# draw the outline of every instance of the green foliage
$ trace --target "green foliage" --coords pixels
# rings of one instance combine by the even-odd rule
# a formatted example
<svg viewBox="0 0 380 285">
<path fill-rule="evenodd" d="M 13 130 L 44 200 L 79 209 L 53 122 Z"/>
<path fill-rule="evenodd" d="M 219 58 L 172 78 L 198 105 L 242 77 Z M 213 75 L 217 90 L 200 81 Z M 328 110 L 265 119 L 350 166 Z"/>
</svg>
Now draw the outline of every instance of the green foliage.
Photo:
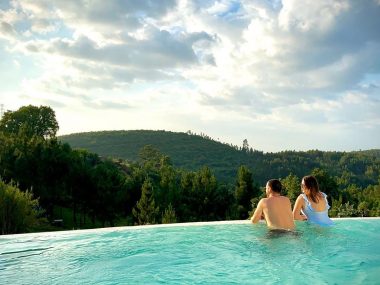
<svg viewBox="0 0 380 285">
<path fill-rule="evenodd" d="M 243 143 L 243 148 L 219 142 L 204 135 L 198 135 L 191 132 L 183 133 L 160 131 L 138 130 L 134 131 L 109 131 L 74 134 L 60 137 L 61 141 L 68 142 L 73 148 L 85 148 L 104 157 L 113 157 L 125 159 L 131 161 L 136 161 L 139 157 L 139 150 L 146 145 L 150 145 L 171 158 L 173 166 L 191 171 L 195 171 L 206 165 L 210 167 L 220 183 L 234 184 L 236 179 L 236 171 L 242 164 L 253 170 L 253 180 L 262 186 L 268 179 L 286 177 L 291 173 L 298 177 L 302 177 L 306 174 L 310 174 L 314 168 L 324 169 L 333 177 L 342 178 L 340 186 L 345 187 L 351 184 L 355 184 L 361 187 L 376 184 L 380 173 L 380 150 L 373 150 L 353 152 L 325 152 L 316 150 L 304 151 L 286 151 L 275 153 L 266 153 L 248 148 L 248 142 Z"/>
<path fill-rule="evenodd" d="M 0 222 L 1 234 L 11 234 L 25 232 L 29 231 L 39 223 L 39 215 L 41 211 L 39 208 L 38 200 L 34 199 L 32 193 L 28 191 L 24 192 L 20 191 L 13 183 L 7 184 L 4 181 L 0 180 Z"/>
<path fill-rule="evenodd" d="M 242 219 L 246 219 L 251 209 L 251 199 L 259 196 L 259 191 L 258 187 L 254 187 L 253 183 L 252 172 L 244 165 L 239 167 L 237 174 L 237 177 L 235 189 L 235 196 L 238 218 Z"/>
<path fill-rule="evenodd" d="M 95 197 L 91 201 L 92 203 L 93 215 L 102 221 L 103 225 L 108 221 L 110 226 L 114 226 L 114 222 L 117 217 L 117 213 L 120 212 L 121 207 L 120 200 L 121 192 L 123 191 L 124 183 L 124 179 L 122 175 L 115 165 L 110 161 L 107 160 L 103 162 L 96 165 L 91 172 L 91 180 L 93 184 L 94 188 L 94 193 L 91 194 Z"/>
<path fill-rule="evenodd" d="M 175 210 L 170 203 L 168 207 L 167 207 L 162 215 L 162 224 L 174 223 L 178 222 L 177 221 Z"/>
<path fill-rule="evenodd" d="M 358 215 L 363 216 L 380 216 L 380 179 L 378 185 L 371 185 L 364 189 L 365 190 L 358 189 L 358 191 L 353 192 L 349 198 L 350 200 L 357 201 L 358 206 L 357 209 Z"/>
<path fill-rule="evenodd" d="M 281 179 L 281 182 L 284 189 L 283 190 L 283 195 L 287 196 L 291 201 L 292 203 L 293 204 L 301 192 L 301 188 L 300 187 L 301 183 L 301 179 L 292 173 L 283 179 Z"/>
<path fill-rule="evenodd" d="M 313 151 L 297 152 L 264 153 L 250 149 L 246 140 L 241 148 L 219 143 L 204 135 L 148 131 L 104 132 L 65 137 L 71 139 L 79 138 L 81 142 L 103 151 L 96 154 L 84 149 L 73 149 L 66 143 L 56 140 L 54 132 L 43 133 L 35 131 L 27 131 L 29 122 L 23 120 L 28 117 L 17 116 L 19 128 L 13 127 L 9 119 L 13 113 L 9 113 L 2 123 L 3 128 L 0 132 L 0 175 L 6 184 L 14 180 L 20 193 L 34 202 L 28 189 L 32 190 L 42 208 L 47 209 L 44 215 L 48 220 L 63 219 L 65 229 L 120 225 L 143 224 L 161 222 L 188 222 L 247 218 L 264 194 L 263 187 L 269 178 L 280 177 L 284 187 L 284 193 L 293 201 L 300 192 L 300 177 L 311 173 L 317 177 L 322 191 L 329 195 L 332 216 L 380 216 L 380 187 L 379 183 L 380 151 L 375 150 L 349 153 Z M 57 229 L 47 225 L 42 227 L 19 227 L 18 231 Z M 127 160 L 118 157 L 121 152 L 135 158 Z M 32 219 L 25 224 L 30 225 L 34 223 Z M 37 108 L 28 106 L 27 110 Z M 158 209 L 165 209 L 160 214 Z M 5 203 L 3 198 L 0 203 Z M 22 207 L 18 211 L 23 212 Z"/>
<path fill-rule="evenodd" d="M 168 157 L 163 156 L 163 154 L 157 149 L 151 145 L 147 145 L 143 147 L 142 147 L 140 151 L 139 152 L 139 157 L 140 163 L 144 166 L 148 168 L 158 168 L 163 164 L 170 164 L 170 159 L 168 159 Z"/>
<path fill-rule="evenodd" d="M 340 198 L 339 200 L 335 201 L 330 211 L 330 216 L 333 217 L 339 217 L 337 218 L 344 217 L 352 217 L 356 215 L 357 211 L 352 203 L 351 205 L 350 202 L 342 203 L 342 199 Z"/>
<path fill-rule="evenodd" d="M 59 227 L 55 226 L 52 230 L 45 226 L 46 230 L 45 231 L 53 230 L 72 229 L 88 229 L 98 227 L 102 227 L 103 225 L 102 221 L 98 220 L 92 220 L 90 214 L 86 212 L 79 212 L 78 207 L 75 212 L 73 207 L 67 207 L 55 206 L 53 214 L 56 219 L 60 219 L 63 223 Z M 76 217 L 73 216 L 76 215 Z"/>
<path fill-rule="evenodd" d="M 350 204 L 350 202 L 348 202 L 344 204 L 338 209 L 338 217 L 352 217 L 356 215 L 356 208 L 355 210 L 354 205 Z"/>
<path fill-rule="evenodd" d="M 215 211 L 215 206 L 216 206 L 214 202 L 216 194 L 217 186 L 217 181 L 211 170 L 206 165 L 198 171 L 194 173 L 192 185 L 191 194 L 195 199 L 191 202 L 193 213 L 194 216 L 198 216 L 198 220 L 205 221 L 216 218 L 210 216 L 211 213 L 212 215 Z"/>
<path fill-rule="evenodd" d="M 369 212 L 369 207 L 367 202 L 365 201 L 363 201 L 359 203 L 357 209 L 357 213 L 363 217 L 364 217 L 368 216 Z"/>
<path fill-rule="evenodd" d="M 260 195 L 251 199 L 250 201 L 251 205 L 251 211 L 248 212 L 248 217 L 251 217 L 256 209 L 256 208 L 258 204 L 261 199 L 266 197 L 266 187 L 262 187 L 260 190 Z"/>
<path fill-rule="evenodd" d="M 137 203 L 135 208 L 133 208 L 132 212 L 137 221 L 137 225 L 156 224 L 156 217 L 160 207 L 156 207 L 153 195 L 152 183 L 147 178 L 142 186 L 141 198 Z"/>
<path fill-rule="evenodd" d="M 336 182 L 333 177 L 329 174 L 327 170 L 318 168 L 316 168 L 312 170 L 311 174 L 316 177 L 316 178 L 318 182 L 320 191 L 321 191 L 328 195 L 328 199 L 330 199 L 330 201 L 329 202 L 333 201 L 331 199 L 337 199 L 340 195 L 337 183 Z"/>
<path fill-rule="evenodd" d="M 31 139 L 34 136 L 47 139 L 55 137 L 57 131 L 59 127 L 55 117 L 55 113 L 50 107 L 44 106 L 37 107 L 30 105 L 28 106 L 24 106 L 16 111 L 9 111 L 5 112 L 0 122 L 0 131 L 8 135 L 18 135 L 22 134 Z"/>
</svg>

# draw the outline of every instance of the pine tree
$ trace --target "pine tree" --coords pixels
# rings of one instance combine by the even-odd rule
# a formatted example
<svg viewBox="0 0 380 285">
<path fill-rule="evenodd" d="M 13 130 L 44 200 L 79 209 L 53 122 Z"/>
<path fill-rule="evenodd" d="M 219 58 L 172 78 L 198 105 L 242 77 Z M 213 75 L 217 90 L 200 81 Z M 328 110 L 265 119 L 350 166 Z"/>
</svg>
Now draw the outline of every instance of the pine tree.
<svg viewBox="0 0 380 285">
<path fill-rule="evenodd" d="M 300 179 L 295 175 L 291 173 L 285 178 L 280 180 L 285 190 L 283 194 L 289 198 L 293 204 L 297 198 L 300 193 L 301 195 L 300 183 Z"/>
<path fill-rule="evenodd" d="M 155 219 L 157 214 L 159 210 L 159 207 L 156 207 L 155 204 L 154 198 L 152 194 L 153 192 L 153 187 L 149 179 L 146 179 L 143 184 L 141 192 L 142 191 L 140 200 L 138 201 L 136 205 L 133 209 L 132 212 L 134 216 L 137 220 L 139 225 L 153 224 L 157 223 Z"/>
<path fill-rule="evenodd" d="M 177 219 L 176 218 L 176 214 L 174 209 L 170 203 L 168 207 L 169 208 L 166 208 L 162 216 L 162 223 L 165 224 L 172 223 L 176 223 Z"/>
<path fill-rule="evenodd" d="M 242 150 L 246 152 L 250 151 L 249 150 L 249 147 L 248 140 L 246 139 L 244 139 L 243 142 Z"/>
<path fill-rule="evenodd" d="M 253 183 L 252 172 L 244 165 L 239 167 L 237 175 L 237 179 L 235 189 L 235 196 L 236 204 L 238 215 L 240 219 L 245 219 L 248 217 L 248 213 L 251 209 L 250 210 L 251 204 L 251 199 L 260 195 L 260 189 L 254 186 Z"/>
</svg>

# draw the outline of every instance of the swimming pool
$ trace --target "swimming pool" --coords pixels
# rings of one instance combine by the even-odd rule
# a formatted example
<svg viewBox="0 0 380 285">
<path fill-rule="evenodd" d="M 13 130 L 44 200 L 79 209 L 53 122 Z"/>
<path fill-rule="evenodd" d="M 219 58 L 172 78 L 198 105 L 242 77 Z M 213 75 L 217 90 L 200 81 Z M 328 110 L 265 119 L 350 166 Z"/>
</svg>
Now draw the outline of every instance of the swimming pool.
<svg viewBox="0 0 380 285">
<path fill-rule="evenodd" d="M 380 219 L 335 219 L 335 227 L 320 228 L 301 222 L 297 223 L 298 234 L 273 235 L 269 233 L 264 224 L 253 225 L 246 221 L 223 223 L 197 223 L 185 225 L 112 228 L 92 230 L 27 234 L 19 235 L 0 236 L 0 284 L 379 284 L 380 270 Z"/>
</svg>

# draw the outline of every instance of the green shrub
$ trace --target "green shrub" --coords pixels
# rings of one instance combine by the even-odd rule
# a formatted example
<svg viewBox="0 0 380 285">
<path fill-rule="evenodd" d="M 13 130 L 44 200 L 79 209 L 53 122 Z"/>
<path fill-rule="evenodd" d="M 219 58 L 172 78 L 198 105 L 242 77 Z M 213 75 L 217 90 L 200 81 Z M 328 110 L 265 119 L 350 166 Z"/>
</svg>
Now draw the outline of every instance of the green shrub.
<svg viewBox="0 0 380 285">
<path fill-rule="evenodd" d="M 38 215 L 40 211 L 39 208 L 38 200 L 33 198 L 32 193 L 28 191 L 24 192 L 20 191 L 14 183 L 7 184 L 0 179 L 0 224 L 1 234 L 10 234 L 26 232 L 30 231 L 39 221 Z"/>
</svg>

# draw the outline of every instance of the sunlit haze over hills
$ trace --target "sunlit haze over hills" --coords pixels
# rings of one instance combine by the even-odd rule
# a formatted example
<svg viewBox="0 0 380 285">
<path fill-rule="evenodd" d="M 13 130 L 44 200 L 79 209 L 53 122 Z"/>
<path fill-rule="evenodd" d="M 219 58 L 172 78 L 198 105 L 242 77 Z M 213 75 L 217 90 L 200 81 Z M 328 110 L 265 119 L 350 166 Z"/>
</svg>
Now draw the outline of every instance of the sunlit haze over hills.
<svg viewBox="0 0 380 285">
<path fill-rule="evenodd" d="M 60 126 L 59 135 L 89 131 L 142 129 L 202 133 L 220 141 L 240 146 L 245 138 L 252 148 L 265 151 L 298 150 L 315 149 L 345 151 L 380 148 L 380 0 L 342 1 L 321 0 L 247 1 L 168 0 L 154 1 L 127 0 L 123 1 L 38 0 L 2 1 L 0 3 L 0 102 L 6 110 L 15 110 L 25 105 L 48 105 L 54 109 Z"/>
</svg>

